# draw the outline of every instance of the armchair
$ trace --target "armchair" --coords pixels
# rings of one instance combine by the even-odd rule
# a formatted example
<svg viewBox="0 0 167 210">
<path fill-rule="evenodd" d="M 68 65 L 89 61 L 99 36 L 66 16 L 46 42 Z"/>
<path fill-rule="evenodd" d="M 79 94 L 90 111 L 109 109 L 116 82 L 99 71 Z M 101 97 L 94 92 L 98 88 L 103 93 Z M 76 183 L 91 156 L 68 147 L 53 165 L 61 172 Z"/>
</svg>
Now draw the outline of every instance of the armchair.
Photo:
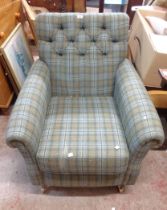
<svg viewBox="0 0 167 210">
<path fill-rule="evenodd" d="M 25 160 L 32 183 L 40 185 L 45 189 L 52 186 L 71 187 L 85 187 L 118 186 L 121 191 L 125 185 L 134 184 L 139 173 L 142 160 L 147 153 L 149 149 L 158 147 L 164 142 L 164 133 L 157 113 L 140 79 L 131 63 L 127 58 L 128 20 L 127 15 L 118 13 L 104 14 L 51 13 L 49 14 L 40 14 L 36 20 L 36 32 L 38 39 L 40 59 L 34 63 L 20 93 L 10 118 L 8 127 L 6 140 L 8 145 L 19 149 Z"/>
</svg>

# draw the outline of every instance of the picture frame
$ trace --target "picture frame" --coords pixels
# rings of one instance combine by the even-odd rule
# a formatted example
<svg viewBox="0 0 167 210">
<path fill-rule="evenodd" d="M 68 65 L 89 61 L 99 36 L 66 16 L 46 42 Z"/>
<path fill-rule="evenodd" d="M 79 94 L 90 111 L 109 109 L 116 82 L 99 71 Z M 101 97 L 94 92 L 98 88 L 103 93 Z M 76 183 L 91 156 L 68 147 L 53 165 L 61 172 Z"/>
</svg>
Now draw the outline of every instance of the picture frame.
<svg viewBox="0 0 167 210">
<path fill-rule="evenodd" d="M 19 90 L 20 90 L 32 65 L 33 63 L 33 58 L 29 48 L 28 43 L 26 38 L 22 27 L 20 23 L 14 28 L 14 29 L 7 39 L 5 41 L 0 47 L 0 50 L 3 57 L 5 61 L 13 79 L 18 89 Z"/>
</svg>

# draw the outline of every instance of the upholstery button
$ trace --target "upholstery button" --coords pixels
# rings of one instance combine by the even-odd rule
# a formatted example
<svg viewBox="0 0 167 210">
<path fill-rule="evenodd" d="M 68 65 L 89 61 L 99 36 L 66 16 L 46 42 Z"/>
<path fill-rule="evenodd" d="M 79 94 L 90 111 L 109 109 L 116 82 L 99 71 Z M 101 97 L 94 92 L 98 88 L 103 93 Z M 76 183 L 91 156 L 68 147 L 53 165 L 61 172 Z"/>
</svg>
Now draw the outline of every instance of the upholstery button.
<svg viewBox="0 0 167 210">
<path fill-rule="evenodd" d="M 85 30 L 85 26 L 82 26 L 81 29 L 84 30 Z"/>
<path fill-rule="evenodd" d="M 102 26 L 102 28 L 100 29 L 106 30 L 106 26 Z"/>
<path fill-rule="evenodd" d="M 73 39 L 68 40 L 73 43 L 75 40 Z"/>
<path fill-rule="evenodd" d="M 85 53 L 80 53 L 79 55 L 81 56 L 85 56 Z"/>
<path fill-rule="evenodd" d="M 62 26 L 61 24 L 59 29 L 62 30 L 64 29 L 63 24 Z"/>
<path fill-rule="evenodd" d="M 118 41 L 114 39 L 114 40 L 111 41 L 114 43 L 118 42 Z"/>
</svg>

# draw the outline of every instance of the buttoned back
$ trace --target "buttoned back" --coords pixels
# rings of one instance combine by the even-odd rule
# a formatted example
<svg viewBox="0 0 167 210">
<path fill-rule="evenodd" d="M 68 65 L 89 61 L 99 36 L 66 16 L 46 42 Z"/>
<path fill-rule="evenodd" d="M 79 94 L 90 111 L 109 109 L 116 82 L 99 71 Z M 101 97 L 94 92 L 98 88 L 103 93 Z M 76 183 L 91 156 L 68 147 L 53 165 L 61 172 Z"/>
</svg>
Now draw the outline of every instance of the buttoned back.
<svg viewBox="0 0 167 210">
<path fill-rule="evenodd" d="M 105 13 L 101 14 L 79 13 L 47 13 L 38 15 L 36 19 L 36 31 L 38 39 L 40 59 L 44 61 L 49 67 L 51 74 L 51 78 L 52 96 L 58 96 L 63 95 L 70 96 L 103 96 L 112 95 L 114 83 L 115 73 L 118 66 L 125 58 L 127 55 L 127 48 L 128 32 L 129 20 L 127 15 L 122 13 Z"/>
</svg>

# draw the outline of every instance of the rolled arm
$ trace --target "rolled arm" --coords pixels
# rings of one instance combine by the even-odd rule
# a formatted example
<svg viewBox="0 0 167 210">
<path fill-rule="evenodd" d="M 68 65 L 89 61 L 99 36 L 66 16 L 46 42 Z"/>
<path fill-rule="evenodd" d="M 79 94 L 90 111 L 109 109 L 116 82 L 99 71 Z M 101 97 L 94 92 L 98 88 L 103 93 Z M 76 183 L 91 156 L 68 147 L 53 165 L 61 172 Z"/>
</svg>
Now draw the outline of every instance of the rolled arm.
<svg viewBox="0 0 167 210">
<path fill-rule="evenodd" d="M 19 95 L 10 117 L 8 126 L 7 130 L 6 139 L 8 145 L 13 147 L 17 147 L 17 144 L 21 144 L 25 146 L 26 149 L 30 152 L 32 156 L 36 153 L 43 128 L 46 113 L 48 104 L 50 100 L 51 95 L 50 86 L 50 76 L 49 71 L 47 67 L 44 62 L 39 60 L 34 63 L 24 84 Z"/>
<path fill-rule="evenodd" d="M 164 132 L 158 115 L 155 108 L 150 99 L 144 86 L 134 68 L 128 59 L 125 59 L 120 66 L 116 74 L 115 82 L 114 97 L 122 123 L 125 133 L 129 149 L 131 155 L 138 153 L 139 155 L 144 156 L 147 151 L 151 148 L 159 147 L 163 143 L 164 139 Z M 145 151 L 144 153 L 141 151 Z"/>
</svg>

